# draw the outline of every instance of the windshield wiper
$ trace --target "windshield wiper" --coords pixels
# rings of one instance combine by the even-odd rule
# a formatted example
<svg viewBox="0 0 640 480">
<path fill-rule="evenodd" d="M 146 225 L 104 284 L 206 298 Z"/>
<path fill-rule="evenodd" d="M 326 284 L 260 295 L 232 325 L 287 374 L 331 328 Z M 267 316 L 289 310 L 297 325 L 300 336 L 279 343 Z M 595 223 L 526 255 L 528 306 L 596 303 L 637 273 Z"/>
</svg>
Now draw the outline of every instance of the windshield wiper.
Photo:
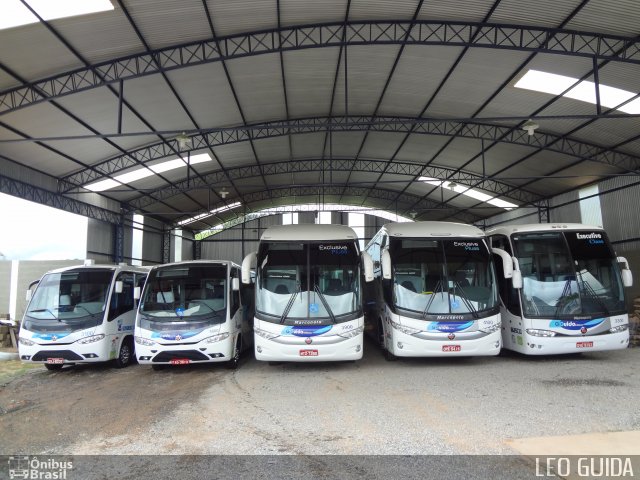
<svg viewBox="0 0 640 480">
<path fill-rule="evenodd" d="M 554 317 L 558 317 L 561 312 L 561 309 L 563 309 L 573 300 L 579 299 L 579 293 L 573 294 L 571 292 L 571 285 L 572 279 L 568 278 L 565 282 L 561 296 L 558 299 L 554 313 Z"/>
<path fill-rule="evenodd" d="M 87 308 L 82 305 L 78 305 L 80 304 L 76 305 L 75 304 L 74 308 L 81 308 L 85 310 L 89 315 L 93 317 L 93 316 L 97 315 L 97 313 L 93 313 L 87 309 Z"/>
<path fill-rule="evenodd" d="M 430 298 L 423 312 L 423 317 L 426 319 L 429 309 L 433 302 L 437 293 L 444 293 L 444 288 L 443 284 L 442 279 L 440 279 L 435 286 L 432 293 Z"/>
<path fill-rule="evenodd" d="M 603 308 L 603 312 L 607 317 L 609 314 L 609 310 L 604 302 L 596 293 L 588 282 L 585 282 L 582 276 L 582 273 L 578 271 L 577 274 L 580 278 L 581 283 L 583 288 L 583 291 L 588 298 L 598 303 Z"/>
<path fill-rule="evenodd" d="M 321 292 L 317 283 L 314 286 L 314 290 L 320 299 L 323 305 L 327 311 L 331 319 L 334 324 L 337 323 L 336 318 L 325 298 L 323 294 Z"/>
<path fill-rule="evenodd" d="M 455 297 L 456 288 L 460 291 L 461 295 L 457 295 L 463 300 L 467 308 L 472 314 L 474 318 L 478 318 L 478 314 L 477 311 L 468 298 L 464 290 L 460 284 L 459 282 L 455 281 L 454 284 L 454 295 Z"/>
<path fill-rule="evenodd" d="M 301 291 L 301 286 L 299 282 L 298 281 L 296 290 L 291 296 L 280 319 L 280 324 L 283 324 L 289 313 L 299 292 Z"/>
</svg>

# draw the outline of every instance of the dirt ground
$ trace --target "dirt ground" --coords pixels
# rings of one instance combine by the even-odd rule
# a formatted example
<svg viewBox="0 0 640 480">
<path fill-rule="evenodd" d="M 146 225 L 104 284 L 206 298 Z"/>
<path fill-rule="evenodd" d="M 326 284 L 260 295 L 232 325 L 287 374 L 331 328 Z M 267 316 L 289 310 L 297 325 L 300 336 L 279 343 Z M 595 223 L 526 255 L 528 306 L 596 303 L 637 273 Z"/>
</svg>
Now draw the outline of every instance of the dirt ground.
<svg viewBox="0 0 640 480">
<path fill-rule="evenodd" d="M 11 433 L 0 437 L 0 451 L 7 454 L 22 453 L 36 453 L 91 438 L 98 432 L 107 437 L 126 433 L 135 435 L 144 431 L 157 419 L 169 414 L 181 403 L 194 400 L 203 386 L 216 383 L 227 372 L 223 369 L 204 366 L 193 366 L 168 372 L 146 372 L 146 368 L 135 365 L 125 369 L 116 369 L 109 365 L 88 365 L 69 367 L 57 372 L 49 372 L 42 366 L 22 365 L 21 369 L 9 364 L 4 368 L 10 371 L 0 383 L 0 431 Z M 0 362 L 0 375 L 2 375 L 2 365 L 20 362 Z M 154 373 L 165 374 L 160 377 Z"/>
</svg>

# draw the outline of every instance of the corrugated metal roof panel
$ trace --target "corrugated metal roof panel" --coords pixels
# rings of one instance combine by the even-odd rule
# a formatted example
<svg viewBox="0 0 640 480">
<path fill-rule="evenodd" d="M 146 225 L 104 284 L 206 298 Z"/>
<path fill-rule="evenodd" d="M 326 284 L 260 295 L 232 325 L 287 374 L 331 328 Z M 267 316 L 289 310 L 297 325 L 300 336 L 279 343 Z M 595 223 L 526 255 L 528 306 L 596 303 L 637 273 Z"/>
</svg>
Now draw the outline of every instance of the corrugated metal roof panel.
<svg viewBox="0 0 640 480">
<path fill-rule="evenodd" d="M 112 1 L 115 7 L 113 11 L 104 12 L 52 21 L 51 25 L 90 63 L 96 63 L 142 51 L 144 48 L 117 2 Z M 118 38 L 117 43 L 112 40 Z"/>
<path fill-rule="evenodd" d="M 289 112 L 292 117 L 323 116 L 329 114 L 331 96 L 339 53 L 338 47 L 285 52 L 283 59 L 289 105 Z"/>
<path fill-rule="evenodd" d="M 380 19 L 384 20 L 391 19 L 402 20 L 411 19 L 414 14 L 419 3 L 417 0 L 395 0 L 392 2 L 385 0 L 353 0 L 351 6 L 349 17 L 350 20 L 369 20 Z"/>
<path fill-rule="evenodd" d="M 245 165 L 255 165 L 256 160 L 249 142 L 241 142 L 239 143 L 231 144 L 214 147 L 213 150 L 224 168 L 230 168 Z"/>
<path fill-rule="evenodd" d="M 272 0 L 207 0 L 207 5 L 212 18 L 216 34 L 218 37 L 231 35 L 239 33 L 274 28 L 277 26 L 277 19 L 276 2 Z"/>
<path fill-rule="evenodd" d="M 453 2 L 446 0 L 429 0 L 424 2 L 418 18 L 422 20 L 449 20 L 456 19 L 457 21 L 480 22 L 485 18 L 491 7 L 496 2 L 493 0 L 460 0 Z"/>
<path fill-rule="evenodd" d="M 512 73 L 527 55 L 520 52 L 498 52 L 487 49 L 476 49 L 468 51 L 436 98 L 427 112 L 427 115 L 455 118 L 471 116 L 481 105 L 485 99 L 489 98 L 500 86 L 504 81 L 505 77 Z M 498 54 L 500 59 L 499 63 L 495 61 Z"/>
<path fill-rule="evenodd" d="M 306 134 L 292 135 L 292 140 L 293 158 L 319 158 L 322 156 L 325 143 L 325 133 L 310 133 Z M 329 157 L 328 140 L 327 138 L 327 150 L 326 156 Z"/>
<path fill-rule="evenodd" d="M 574 18 L 567 26 L 567 28 L 585 31 L 619 35 L 634 37 L 638 34 L 638 26 L 640 23 L 640 13 L 637 0 L 617 0 L 614 2 L 606 0 L 591 0 Z"/>
<path fill-rule="evenodd" d="M 405 135 L 404 133 L 380 132 L 372 131 L 368 136 L 360 155 L 361 158 L 382 159 L 386 159 L 390 158 L 399 146 Z"/>
<path fill-rule="evenodd" d="M 2 63 L 28 81 L 40 79 L 59 72 L 81 67 L 82 63 L 41 24 L 31 24 L 23 26 L 0 31 L 2 50 Z"/>
<path fill-rule="evenodd" d="M 275 54 L 268 54 L 255 57 L 243 58 L 228 63 L 229 72 L 247 122 L 255 122 L 287 118 L 284 101 L 284 93 L 279 56 Z"/>
<path fill-rule="evenodd" d="M 157 130 L 180 130 L 194 128 L 185 112 L 163 78 L 159 74 L 130 80 L 125 85 L 125 99 Z"/>
<path fill-rule="evenodd" d="M 398 154 L 397 159 L 401 161 L 403 160 L 412 162 L 425 163 L 429 161 L 449 139 L 449 137 L 432 135 L 412 134 L 404 144 Z"/>
<path fill-rule="evenodd" d="M 221 63 L 213 63 L 175 71 L 167 72 L 168 77 L 191 113 L 202 128 L 238 125 L 243 122 Z M 127 88 L 125 83 L 125 93 Z"/>
<path fill-rule="evenodd" d="M 556 0 L 538 0 L 534 2 L 524 2 L 521 0 L 502 0 L 491 17 L 489 21 L 495 23 L 499 23 L 556 28 L 560 26 L 571 13 L 579 4 L 582 0 L 566 0 L 559 2 Z"/>
<path fill-rule="evenodd" d="M 381 114 L 394 115 L 418 115 L 427 103 L 449 70 L 462 49 L 457 47 L 437 47 L 407 46 L 404 50 L 385 96 L 381 105 Z"/>
<path fill-rule="evenodd" d="M 280 161 L 285 161 L 289 159 L 290 152 L 289 151 L 289 143 L 287 135 L 268 139 L 261 139 L 254 142 L 255 147 L 259 158 L 261 162 Z"/>
<path fill-rule="evenodd" d="M 150 48 L 154 49 L 172 45 L 180 44 L 211 37 L 211 33 L 202 2 L 198 0 L 182 0 L 178 2 L 171 0 L 138 0 L 125 4 L 133 20 Z"/>
<path fill-rule="evenodd" d="M 369 115 L 373 113 L 399 49 L 398 45 L 382 45 L 376 48 L 372 48 L 368 46 L 357 46 L 349 47 L 348 56 L 348 102 L 350 115 L 359 114 Z M 344 81 L 341 76 L 338 81 L 338 88 L 336 92 L 336 99 L 334 109 L 334 114 L 344 114 Z"/>
<path fill-rule="evenodd" d="M 281 0 L 280 5 L 282 26 L 287 26 L 305 24 L 343 22 L 345 17 L 347 4 L 346 0 L 325 0 L 321 1 L 305 0 Z M 272 0 L 274 15 L 276 11 L 276 2 Z M 275 18 L 274 25 L 277 25 Z"/>
</svg>

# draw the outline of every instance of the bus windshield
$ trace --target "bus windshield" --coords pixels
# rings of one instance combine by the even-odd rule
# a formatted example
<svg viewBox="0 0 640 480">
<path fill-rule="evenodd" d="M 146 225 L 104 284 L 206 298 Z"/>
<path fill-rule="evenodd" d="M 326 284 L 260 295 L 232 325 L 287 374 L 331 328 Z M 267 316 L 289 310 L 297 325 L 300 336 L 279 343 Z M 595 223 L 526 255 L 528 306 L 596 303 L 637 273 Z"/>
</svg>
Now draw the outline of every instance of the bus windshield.
<svg viewBox="0 0 640 480">
<path fill-rule="evenodd" d="M 83 270 L 71 270 L 60 273 L 52 273 L 45 275 L 39 284 L 28 307 L 25 317 L 24 328 L 30 331 L 75 331 L 93 327 L 101 324 L 103 319 L 110 286 L 114 275 L 114 270 L 81 269 Z"/>
<path fill-rule="evenodd" d="M 566 318 L 602 316 L 625 312 L 624 294 L 618 264 L 604 232 L 600 231 L 545 232 L 516 234 L 512 237 L 515 251 L 523 277 L 522 300 L 524 314 L 529 317 L 550 318 Z"/>
<path fill-rule="evenodd" d="M 402 238 L 390 237 L 390 251 L 393 267 L 393 301 L 395 307 L 404 310 L 407 315 L 419 318 L 427 318 L 431 315 L 457 315 L 477 317 L 481 311 L 485 316 L 488 310 L 495 310 L 498 305 L 493 266 L 488 248 L 482 239 L 440 239 Z"/>
<path fill-rule="evenodd" d="M 346 241 L 328 241 L 323 243 L 267 242 L 261 244 L 257 259 L 256 309 L 258 318 L 276 323 L 292 325 L 317 325 L 347 321 L 356 318 L 361 312 L 359 265 L 359 256 L 355 243 Z"/>
<path fill-rule="evenodd" d="M 140 311 L 143 327 L 153 330 L 152 326 L 144 323 L 194 322 L 205 323 L 223 323 L 226 319 L 226 307 L 228 299 L 227 265 L 199 265 L 173 265 L 152 270 L 146 283 L 140 306 Z"/>
</svg>

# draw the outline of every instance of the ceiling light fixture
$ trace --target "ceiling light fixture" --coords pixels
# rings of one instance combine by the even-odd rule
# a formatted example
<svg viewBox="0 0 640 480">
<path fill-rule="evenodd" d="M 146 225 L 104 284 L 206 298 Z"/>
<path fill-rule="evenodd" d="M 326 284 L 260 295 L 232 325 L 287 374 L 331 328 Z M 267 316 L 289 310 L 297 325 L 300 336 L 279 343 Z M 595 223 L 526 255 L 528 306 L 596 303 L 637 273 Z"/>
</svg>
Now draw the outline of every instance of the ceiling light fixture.
<svg viewBox="0 0 640 480">
<path fill-rule="evenodd" d="M 183 133 L 175 137 L 175 139 L 178 144 L 180 150 L 184 150 L 191 146 L 191 139 L 185 132 L 181 132 Z"/>
<path fill-rule="evenodd" d="M 522 129 L 526 131 L 527 132 L 529 136 L 533 136 L 535 132 L 535 130 L 539 128 L 539 124 L 530 119 L 522 125 Z"/>
</svg>

